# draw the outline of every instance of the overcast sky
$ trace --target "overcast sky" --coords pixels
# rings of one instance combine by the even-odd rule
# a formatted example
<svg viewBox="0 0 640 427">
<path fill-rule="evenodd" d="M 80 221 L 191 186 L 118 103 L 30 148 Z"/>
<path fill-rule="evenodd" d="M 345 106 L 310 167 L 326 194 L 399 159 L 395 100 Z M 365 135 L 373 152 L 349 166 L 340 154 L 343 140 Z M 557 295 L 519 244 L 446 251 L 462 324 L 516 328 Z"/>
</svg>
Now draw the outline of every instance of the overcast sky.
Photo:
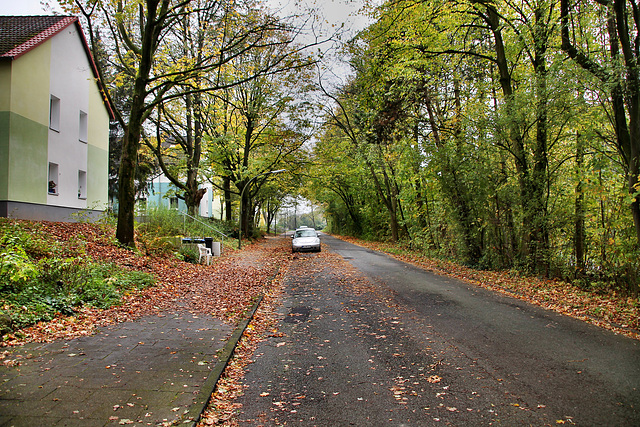
<svg viewBox="0 0 640 427">
<path fill-rule="evenodd" d="M 46 8 L 41 4 L 41 0 L 0 0 L 0 15 L 48 15 L 52 13 L 51 8 Z M 56 5 L 57 7 L 57 2 L 50 2 Z M 59 11 L 59 7 L 55 9 Z"/>
<path fill-rule="evenodd" d="M 341 25 L 343 22 L 350 27 L 362 28 L 366 22 L 366 19 L 356 14 L 362 6 L 362 0 L 271 0 L 267 0 L 275 7 L 282 6 L 287 11 L 292 11 L 297 9 L 297 4 L 302 4 L 309 8 L 320 9 L 329 23 L 335 25 Z M 0 15 L 39 15 L 52 13 L 51 7 L 55 10 L 60 11 L 55 0 L 0 0 Z M 45 6 L 42 4 L 50 4 L 54 6 Z"/>
<path fill-rule="evenodd" d="M 332 35 L 337 31 L 343 32 L 342 40 L 346 40 L 352 37 L 365 27 L 369 21 L 367 17 L 360 13 L 365 0 L 261 0 L 268 4 L 273 11 L 278 11 L 279 16 L 304 15 L 305 11 L 314 10 L 321 13 L 324 19 L 321 25 L 321 34 L 318 34 L 319 23 L 317 21 L 313 24 L 314 30 L 310 31 L 308 25 L 304 35 L 297 40 L 301 43 L 311 43 L 317 40 L 316 36 L 326 40 L 327 35 Z M 62 12 L 58 5 L 57 0 L 0 0 L 0 15 L 50 15 L 56 12 Z M 349 66 L 344 63 L 339 49 L 340 43 L 324 43 L 317 47 L 326 53 L 323 62 L 323 80 L 339 85 L 350 72 Z M 374 0 L 374 4 L 381 2 Z"/>
<path fill-rule="evenodd" d="M 269 4 L 271 9 L 278 12 L 282 16 L 296 15 L 303 14 L 305 10 L 315 10 L 320 12 L 326 21 L 322 23 L 322 32 L 324 37 L 333 33 L 343 25 L 347 33 L 343 36 L 347 39 L 351 37 L 366 26 L 368 19 L 359 13 L 365 0 L 262 0 Z M 0 15 L 51 15 L 54 11 L 61 12 L 56 0 L 0 0 Z M 326 59 L 331 62 L 336 71 L 341 67 L 334 60 Z M 331 49 L 335 44 L 323 44 L 322 50 Z M 308 31 L 306 36 L 300 42 L 309 42 L 315 38 L 307 39 L 310 35 Z M 316 35 L 318 26 L 316 22 L 314 26 Z M 338 71 L 338 74 L 343 74 L 343 71 Z"/>
</svg>

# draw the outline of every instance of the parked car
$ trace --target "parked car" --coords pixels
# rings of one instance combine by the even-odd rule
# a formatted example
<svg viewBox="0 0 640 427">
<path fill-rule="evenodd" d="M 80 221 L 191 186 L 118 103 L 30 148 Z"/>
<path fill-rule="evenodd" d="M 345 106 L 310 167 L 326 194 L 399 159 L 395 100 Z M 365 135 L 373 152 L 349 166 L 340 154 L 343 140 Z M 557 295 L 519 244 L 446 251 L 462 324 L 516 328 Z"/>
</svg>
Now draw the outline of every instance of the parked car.
<svg viewBox="0 0 640 427">
<path fill-rule="evenodd" d="M 294 233 L 292 237 L 292 252 L 297 252 L 310 251 L 321 252 L 321 245 L 319 236 L 315 229 L 306 227 L 302 228 L 298 228 Z"/>
</svg>

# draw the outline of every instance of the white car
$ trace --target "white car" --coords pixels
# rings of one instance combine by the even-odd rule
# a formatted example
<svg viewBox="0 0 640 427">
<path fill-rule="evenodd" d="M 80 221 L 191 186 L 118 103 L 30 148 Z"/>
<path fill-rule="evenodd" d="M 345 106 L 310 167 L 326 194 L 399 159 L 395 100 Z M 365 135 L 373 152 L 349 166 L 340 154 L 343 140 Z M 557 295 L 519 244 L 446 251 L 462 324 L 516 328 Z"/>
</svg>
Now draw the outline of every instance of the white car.
<svg viewBox="0 0 640 427">
<path fill-rule="evenodd" d="M 303 227 L 305 228 L 300 228 L 295 231 L 292 237 L 292 252 L 312 251 L 319 252 L 321 251 L 321 246 L 320 239 L 315 229 L 311 228 Z"/>
</svg>

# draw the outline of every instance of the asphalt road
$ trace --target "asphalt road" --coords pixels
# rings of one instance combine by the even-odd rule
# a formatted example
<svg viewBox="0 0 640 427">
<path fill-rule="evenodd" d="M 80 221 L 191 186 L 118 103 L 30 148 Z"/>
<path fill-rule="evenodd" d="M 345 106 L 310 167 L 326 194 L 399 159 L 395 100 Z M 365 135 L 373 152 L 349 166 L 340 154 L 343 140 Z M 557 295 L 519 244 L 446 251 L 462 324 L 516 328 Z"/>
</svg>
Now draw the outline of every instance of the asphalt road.
<svg viewBox="0 0 640 427">
<path fill-rule="evenodd" d="M 393 426 L 464 425 L 525 425 L 640 426 L 640 343 L 570 318 L 453 279 L 426 272 L 375 252 L 323 235 L 323 254 L 298 254 L 288 274 L 278 330 L 261 344 L 245 378 L 246 392 L 242 398 L 241 425 Z"/>
</svg>

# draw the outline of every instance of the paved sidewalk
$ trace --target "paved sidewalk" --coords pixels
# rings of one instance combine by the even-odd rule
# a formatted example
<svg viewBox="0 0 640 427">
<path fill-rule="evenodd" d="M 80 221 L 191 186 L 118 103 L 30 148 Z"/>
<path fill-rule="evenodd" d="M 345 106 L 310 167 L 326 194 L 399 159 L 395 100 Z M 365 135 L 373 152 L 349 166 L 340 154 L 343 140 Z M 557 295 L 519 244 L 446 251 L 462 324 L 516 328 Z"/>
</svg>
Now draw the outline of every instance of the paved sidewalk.
<svg viewBox="0 0 640 427">
<path fill-rule="evenodd" d="M 217 362 L 216 354 L 225 347 L 233 331 L 231 327 L 209 316 L 185 313 L 147 317 L 101 329 L 96 335 L 44 344 L 30 344 L 12 349 L 13 355 L 22 355 L 21 364 L 15 367 L 0 366 L 0 426 L 71 426 L 136 425 L 173 425 L 187 423 L 195 416 L 207 401 L 212 387 L 211 381 L 206 381 Z"/>
</svg>

